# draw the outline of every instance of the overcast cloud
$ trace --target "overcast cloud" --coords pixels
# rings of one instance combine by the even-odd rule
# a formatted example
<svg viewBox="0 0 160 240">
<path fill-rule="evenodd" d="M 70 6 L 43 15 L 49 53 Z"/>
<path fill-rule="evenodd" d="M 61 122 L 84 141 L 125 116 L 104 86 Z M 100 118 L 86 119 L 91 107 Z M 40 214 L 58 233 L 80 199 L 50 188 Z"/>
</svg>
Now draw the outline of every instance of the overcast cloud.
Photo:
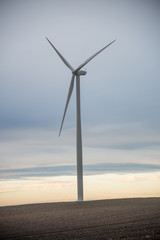
<svg viewBox="0 0 160 240">
<path fill-rule="evenodd" d="M 44 37 L 47 36 L 73 67 L 77 66 L 98 50 L 116 38 L 118 40 L 92 61 L 86 65 L 87 75 L 81 78 L 82 123 L 84 150 L 84 164 L 109 162 L 159 164 L 160 154 L 160 96 L 159 92 L 160 86 L 160 73 L 159 69 L 160 57 L 160 33 L 159 29 L 160 17 L 160 2 L 155 0 L 151 1 L 131 1 L 127 0 L 117 1 L 105 1 L 101 0 L 87 1 L 57 0 L 49 1 L 20 1 L 16 0 L 12 1 L 0 1 L 0 92 L 0 127 L 1 131 L 0 138 L 1 147 L 0 154 L 0 168 L 18 168 L 75 164 L 75 93 L 73 93 L 66 117 L 61 138 L 57 137 L 71 77 L 70 72 L 52 49 Z"/>
</svg>

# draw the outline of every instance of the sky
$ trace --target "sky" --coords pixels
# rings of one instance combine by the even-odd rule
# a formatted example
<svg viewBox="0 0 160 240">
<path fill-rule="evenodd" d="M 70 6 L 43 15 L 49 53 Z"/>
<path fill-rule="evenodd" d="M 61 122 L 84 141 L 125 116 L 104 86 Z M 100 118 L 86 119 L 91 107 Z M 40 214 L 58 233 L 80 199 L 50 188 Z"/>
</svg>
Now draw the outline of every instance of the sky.
<svg viewBox="0 0 160 240">
<path fill-rule="evenodd" d="M 160 73 L 159 69 L 160 55 L 160 33 L 159 29 L 160 17 L 160 2 L 156 0 L 120 0 L 97 0 L 89 1 L 57 0 L 35 1 L 5 0 L 0 0 L 0 7 L 0 100 L 0 205 L 7 205 L 37 202 L 76 200 L 76 109 L 75 88 L 71 100 L 67 112 L 61 136 L 58 136 L 59 130 L 71 77 L 71 73 L 45 39 L 46 36 L 51 41 L 67 60 L 75 68 L 96 52 L 115 39 L 117 40 L 84 67 L 88 74 L 81 77 L 81 102 L 84 174 L 84 191 L 85 200 L 107 198 L 160 196 L 160 93 Z"/>
</svg>

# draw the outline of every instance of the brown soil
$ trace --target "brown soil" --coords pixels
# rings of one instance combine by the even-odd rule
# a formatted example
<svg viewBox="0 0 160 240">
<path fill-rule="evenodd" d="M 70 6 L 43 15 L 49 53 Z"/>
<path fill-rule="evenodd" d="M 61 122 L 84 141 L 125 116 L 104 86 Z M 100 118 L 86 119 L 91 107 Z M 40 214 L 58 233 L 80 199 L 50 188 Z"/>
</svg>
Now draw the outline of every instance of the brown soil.
<svg viewBox="0 0 160 240">
<path fill-rule="evenodd" d="M 52 203 L 25 205 L 2 207 L 0 209 L 0 239 L 28 239 L 37 240 L 41 239 L 45 240 L 52 239 L 61 240 L 68 239 L 79 239 L 84 240 L 88 239 L 92 240 L 115 239 L 160 239 L 160 198 L 144 198 L 138 199 L 125 199 L 107 200 L 61 203 Z"/>
</svg>

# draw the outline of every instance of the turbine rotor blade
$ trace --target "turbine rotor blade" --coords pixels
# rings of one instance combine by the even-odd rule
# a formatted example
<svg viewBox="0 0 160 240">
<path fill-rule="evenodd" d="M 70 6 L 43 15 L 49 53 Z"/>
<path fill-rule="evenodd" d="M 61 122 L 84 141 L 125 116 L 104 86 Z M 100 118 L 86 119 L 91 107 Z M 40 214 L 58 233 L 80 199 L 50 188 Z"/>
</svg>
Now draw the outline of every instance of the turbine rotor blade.
<svg viewBox="0 0 160 240">
<path fill-rule="evenodd" d="M 60 136 L 62 130 L 63 124 L 65 117 L 67 109 L 70 99 L 70 97 L 71 97 L 74 85 L 74 82 L 75 74 L 73 74 L 71 80 L 69 89 L 67 98 L 64 112 L 61 124 L 60 128 L 59 135 Z"/>
<path fill-rule="evenodd" d="M 75 70 L 73 68 L 68 62 L 61 54 L 54 46 L 46 36 L 46 38 L 47 40 L 56 52 L 65 64 L 71 71 Z"/>
<path fill-rule="evenodd" d="M 114 42 L 117 40 L 115 40 L 111 42 L 103 48 L 90 57 L 83 63 L 74 70 L 73 73 L 76 73 L 77 72 L 83 67 L 96 56 L 101 52 L 108 47 Z"/>
</svg>

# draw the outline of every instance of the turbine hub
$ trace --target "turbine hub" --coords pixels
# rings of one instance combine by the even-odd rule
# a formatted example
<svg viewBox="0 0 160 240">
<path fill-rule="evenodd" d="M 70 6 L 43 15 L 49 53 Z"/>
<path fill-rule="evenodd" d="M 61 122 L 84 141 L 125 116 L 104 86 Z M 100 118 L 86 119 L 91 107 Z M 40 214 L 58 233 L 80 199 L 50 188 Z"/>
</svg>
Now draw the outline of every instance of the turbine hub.
<svg viewBox="0 0 160 240">
<path fill-rule="evenodd" d="M 86 75 L 87 72 L 82 70 L 79 71 L 74 74 L 81 76 L 79 75 Z"/>
</svg>

